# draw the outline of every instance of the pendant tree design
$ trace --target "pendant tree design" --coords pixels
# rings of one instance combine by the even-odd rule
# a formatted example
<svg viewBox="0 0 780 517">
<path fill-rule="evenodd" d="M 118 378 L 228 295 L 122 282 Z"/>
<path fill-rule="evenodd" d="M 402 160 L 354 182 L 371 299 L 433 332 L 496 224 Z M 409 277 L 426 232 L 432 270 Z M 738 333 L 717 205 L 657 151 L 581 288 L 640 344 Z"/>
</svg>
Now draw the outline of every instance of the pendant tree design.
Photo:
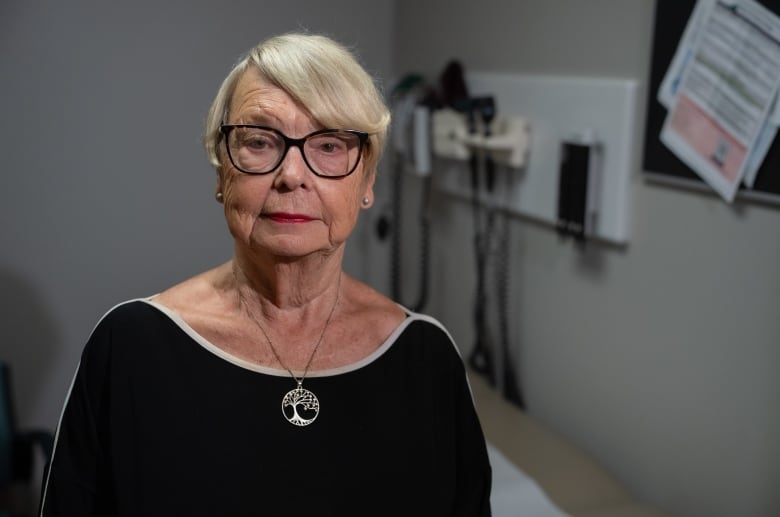
<svg viewBox="0 0 780 517">
<path fill-rule="evenodd" d="M 313 392 L 302 388 L 300 380 L 297 387 L 289 391 L 284 397 L 282 401 L 282 411 L 286 419 L 295 426 L 304 426 L 308 425 L 314 421 L 318 415 L 319 411 L 319 401 Z M 299 406 L 301 410 L 299 413 Z"/>
</svg>

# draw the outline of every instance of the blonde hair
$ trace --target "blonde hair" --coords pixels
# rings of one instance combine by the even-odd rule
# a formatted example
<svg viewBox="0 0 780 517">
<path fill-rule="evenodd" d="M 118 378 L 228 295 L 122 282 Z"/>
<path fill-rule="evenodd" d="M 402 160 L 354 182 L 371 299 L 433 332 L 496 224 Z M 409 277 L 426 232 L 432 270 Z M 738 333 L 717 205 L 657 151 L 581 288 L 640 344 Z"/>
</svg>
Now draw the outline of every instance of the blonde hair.
<svg viewBox="0 0 780 517">
<path fill-rule="evenodd" d="M 370 135 L 363 157 L 365 170 L 373 174 L 381 157 L 390 121 L 390 113 L 374 80 L 359 63 L 351 51 L 327 36 L 297 33 L 288 33 L 270 38 L 249 50 L 224 79 L 209 110 L 206 121 L 204 143 L 211 165 L 220 167 L 219 146 L 222 140 L 220 125 L 228 120 L 230 103 L 236 86 L 243 73 L 252 67 L 258 70 L 262 78 L 284 91 L 309 113 L 315 122 L 325 128 L 352 129 L 364 131 Z"/>
</svg>

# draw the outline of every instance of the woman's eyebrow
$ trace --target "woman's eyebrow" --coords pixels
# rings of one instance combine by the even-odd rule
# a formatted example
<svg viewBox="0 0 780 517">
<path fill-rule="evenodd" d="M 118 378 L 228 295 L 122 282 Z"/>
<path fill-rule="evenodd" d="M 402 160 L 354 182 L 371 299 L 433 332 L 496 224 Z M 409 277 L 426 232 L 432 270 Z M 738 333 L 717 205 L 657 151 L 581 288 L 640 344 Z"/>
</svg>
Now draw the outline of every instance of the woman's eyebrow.
<svg viewBox="0 0 780 517">
<path fill-rule="evenodd" d="M 254 111 L 241 113 L 239 114 L 235 123 L 244 124 L 262 125 L 272 127 L 279 124 L 278 118 L 269 116 L 266 114 L 252 110 Z"/>
</svg>

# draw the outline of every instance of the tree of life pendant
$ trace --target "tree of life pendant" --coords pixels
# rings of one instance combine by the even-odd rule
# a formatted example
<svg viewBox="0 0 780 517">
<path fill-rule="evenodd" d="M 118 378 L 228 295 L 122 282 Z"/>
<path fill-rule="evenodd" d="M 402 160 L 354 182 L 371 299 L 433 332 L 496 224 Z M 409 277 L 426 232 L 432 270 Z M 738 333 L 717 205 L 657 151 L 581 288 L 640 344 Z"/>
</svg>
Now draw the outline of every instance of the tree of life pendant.
<svg viewBox="0 0 780 517">
<path fill-rule="evenodd" d="M 310 391 L 303 388 L 300 381 L 296 388 L 287 392 L 282 401 L 282 411 L 284 416 L 291 424 L 302 427 L 310 424 L 315 420 L 318 415 L 320 406 L 317 397 Z"/>
</svg>

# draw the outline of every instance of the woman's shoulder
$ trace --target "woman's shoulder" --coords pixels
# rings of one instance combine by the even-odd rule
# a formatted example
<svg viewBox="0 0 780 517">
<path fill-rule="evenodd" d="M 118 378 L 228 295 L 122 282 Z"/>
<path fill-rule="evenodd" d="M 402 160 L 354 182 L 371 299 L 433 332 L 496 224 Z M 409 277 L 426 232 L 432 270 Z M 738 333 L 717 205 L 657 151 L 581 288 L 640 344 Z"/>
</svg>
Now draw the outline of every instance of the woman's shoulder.
<svg viewBox="0 0 780 517">
<path fill-rule="evenodd" d="M 234 310 L 235 298 L 229 284 L 232 279 L 231 270 L 228 263 L 196 275 L 168 288 L 151 298 L 151 302 L 163 311 L 185 324 L 207 340 L 217 342 L 220 335 L 231 335 L 234 326 L 232 320 L 228 317 Z"/>
<path fill-rule="evenodd" d="M 406 316 L 403 309 L 386 296 L 363 282 L 345 274 L 341 284 L 342 289 L 337 312 L 331 324 L 331 335 L 337 335 L 340 342 L 347 344 L 340 347 L 340 354 L 346 359 L 342 361 L 348 363 L 371 354 L 388 340 L 403 322 Z"/>
<path fill-rule="evenodd" d="M 187 312 L 192 309 L 213 303 L 219 290 L 220 283 L 224 283 L 225 274 L 224 272 L 225 264 L 216 268 L 203 272 L 167 288 L 150 298 L 155 302 L 177 312 Z"/>
<path fill-rule="evenodd" d="M 369 322 L 368 326 L 375 327 L 383 329 L 382 333 L 389 335 L 410 326 L 425 329 L 429 332 L 439 333 L 451 340 L 450 332 L 442 322 L 432 315 L 412 310 L 395 301 L 368 285 L 357 280 L 351 279 L 350 294 L 351 320 Z"/>
<path fill-rule="evenodd" d="M 113 328 L 120 325 L 137 323 L 139 319 L 147 318 L 151 312 L 157 312 L 149 303 L 152 297 L 137 298 L 130 299 L 117 303 L 111 307 L 100 317 L 95 326 L 94 332 L 102 328 Z"/>
<path fill-rule="evenodd" d="M 375 322 L 381 321 L 392 327 L 397 327 L 407 316 L 407 311 L 403 307 L 381 292 L 361 281 L 348 276 L 344 283 L 344 309 L 354 317 L 367 318 Z"/>
<path fill-rule="evenodd" d="M 150 304 L 148 297 L 125 300 L 110 307 L 95 323 L 88 337 L 81 353 L 80 362 L 85 369 L 100 371 L 104 370 L 112 357 L 125 356 L 127 351 L 135 349 L 137 344 L 150 343 L 148 337 L 166 326 L 166 320 L 158 310 Z"/>
<path fill-rule="evenodd" d="M 143 342 L 148 341 L 150 337 L 160 335 L 179 325 L 175 320 L 175 314 L 153 301 L 153 296 L 140 298 L 129 299 L 116 304 L 107 310 L 97 321 L 89 334 L 87 345 L 104 346 L 100 343 Z"/>
</svg>

